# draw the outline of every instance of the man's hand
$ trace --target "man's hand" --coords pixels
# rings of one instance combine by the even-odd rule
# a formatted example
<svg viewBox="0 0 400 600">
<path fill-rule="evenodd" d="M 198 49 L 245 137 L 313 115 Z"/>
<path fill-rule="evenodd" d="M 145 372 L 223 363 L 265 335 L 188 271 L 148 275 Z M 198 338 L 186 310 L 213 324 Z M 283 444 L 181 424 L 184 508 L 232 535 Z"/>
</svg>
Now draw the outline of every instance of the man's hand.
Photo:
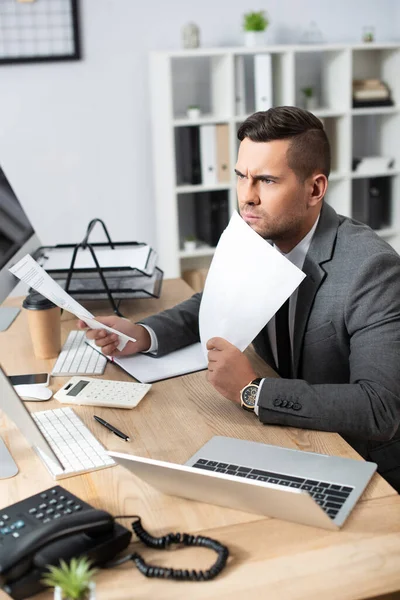
<svg viewBox="0 0 400 600">
<path fill-rule="evenodd" d="M 257 376 L 246 356 L 232 344 L 222 338 L 215 337 L 210 339 L 207 343 L 208 355 L 208 368 L 207 379 L 215 388 L 220 393 L 229 400 L 240 403 L 240 390 Z"/>
<path fill-rule="evenodd" d="M 121 352 L 117 349 L 118 341 L 118 335 L 102 329 L 88 329 L 86 335 L 89 339 L 94 340 L 97 346 L 99 346 L 104 354 L 114 356 L 125 356 L 148 350 L 151 344 L 151 339 L 149 333 L 143 326 L 135 324 L 126 319 L 114 315 L 112 316 L 102 317 L 96 318 L 96 320 L 125 334 L 136 339 L 136 342 L 129 341 Z M 78 328 L 83 329 L 88 327 L 84 321 L 78 320 Z"/>
</svg>

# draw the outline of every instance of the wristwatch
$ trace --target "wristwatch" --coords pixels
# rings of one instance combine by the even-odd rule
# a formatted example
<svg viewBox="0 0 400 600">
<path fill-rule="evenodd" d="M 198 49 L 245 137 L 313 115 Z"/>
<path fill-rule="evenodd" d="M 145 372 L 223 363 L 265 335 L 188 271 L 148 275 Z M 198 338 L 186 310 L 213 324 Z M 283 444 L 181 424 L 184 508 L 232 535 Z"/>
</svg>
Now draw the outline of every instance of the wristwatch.
<svg viewBox="0 0 400 600">
<path fill-rule="evenodd" d="M 259 387 L 262 378 L 257 378 L 253 380 L 242 389 L 240 393 L 241 405 L 242 408 L 249 411 L 254 411 L 255 407 L 256 400 Z"/>
</svg>

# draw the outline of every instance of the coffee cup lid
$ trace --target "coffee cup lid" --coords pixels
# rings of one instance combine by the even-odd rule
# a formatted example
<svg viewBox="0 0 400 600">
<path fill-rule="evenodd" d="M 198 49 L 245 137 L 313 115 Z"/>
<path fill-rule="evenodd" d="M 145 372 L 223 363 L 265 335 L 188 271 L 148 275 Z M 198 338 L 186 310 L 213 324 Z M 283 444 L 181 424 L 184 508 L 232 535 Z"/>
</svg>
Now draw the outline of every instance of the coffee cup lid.
<svg viewBox="0 0 400 600">
<path fill-rule="evenodd" d="M 22 306 L 27 309 L 34 310 L 40 310 L 49 309 L 55 307 L 56 305 L 39 293 L 33 290 L 29 294 L 24 300 Z"/>
</svg>

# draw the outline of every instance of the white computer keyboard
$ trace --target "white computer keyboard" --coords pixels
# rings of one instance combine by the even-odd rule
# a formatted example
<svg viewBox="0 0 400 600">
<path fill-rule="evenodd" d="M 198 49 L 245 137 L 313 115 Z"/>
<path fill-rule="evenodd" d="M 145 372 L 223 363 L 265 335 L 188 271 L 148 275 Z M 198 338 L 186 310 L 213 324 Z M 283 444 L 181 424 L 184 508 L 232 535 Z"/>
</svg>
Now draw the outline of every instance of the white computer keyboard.
<svg viewBox="0 0 400 600">
<path fill-rule="evenodd" d="M 58 376 L 94 374 L 97 375 L 103 374 L 107 362 L 107 358 L 97 351 L 92 349 L 85 341 L 86 337 L 85 331 L 73 330 L 69 334 L 58 357 L 51 374 L 54 376 Z"/>
<path fill-rule="evenodd" d="M 32 417 L 57 457 L 65 468 L 62 469 L 41 451 L 40 456 L 51 474 L 56 480 L 108 467 L 114 465 L 115 461 L 110 457 L 105 449 L 71 408 L 66 407 L 52 410 L 41 411 L 32 413 Z"/>
<path fill-rule="evenodd" d="M 118 408 L 131 409 L 137 406 L 142 399 L 151 388 L 151 384 L 131 382 L 106 380 L 80 376 L 74 376 L 61 388 L 57 392 L 54 397 L 62 403 Z"/>
</svg>

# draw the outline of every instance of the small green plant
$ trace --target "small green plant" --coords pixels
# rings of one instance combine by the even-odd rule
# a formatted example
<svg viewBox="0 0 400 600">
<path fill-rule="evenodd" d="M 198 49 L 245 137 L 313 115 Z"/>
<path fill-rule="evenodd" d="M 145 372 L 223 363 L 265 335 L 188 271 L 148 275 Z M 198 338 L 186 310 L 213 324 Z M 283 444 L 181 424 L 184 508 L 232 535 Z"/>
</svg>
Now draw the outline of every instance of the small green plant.
<svg viewBox="0 0 400 600">
<path fill-rule="evenodd" d="M 190 109 L 200 109 L 200 106 L 195 104 L 191 105 L 188 105 L 187 107 L 188 111 Z"/>
<path fill-rule="evenodd" d="M 311 87 L 306 87 L 302 88 L 302 92 L 306 98 L 310 98 L 313 97 L 314 93 L 314 91 L 313 87 L 309 86 Z"/>
<path fill-rule="evenodd" d="M 60 559 L 60 566 L 48 566 L 49 573 L 42 579 L 42 583 L 49 587 L 60 587 L 65 597 L 71 600 L 86 600 L 89 594 L 91 581 L 98 569 L 91 569 L 91 562 L 85 557 L 80 558 L 72 558 L 68 565 L 64 560 Z"/>
<path fill-rule="evenodd" d="M 191 242 L 192 242 L 196 241 L 196 237 L 192 234 L 190 234 L 185 237 L 184 241 Z"/>
<path fill-rule="evenodd" d="M 267 27 L 269 25 L 269 21 L 265 11 L 259 11 L 257 12 L 253 12 L 245 13 L 243 19 L 243 27 L 244 31 L 264 31 Z"/>
</svg>

